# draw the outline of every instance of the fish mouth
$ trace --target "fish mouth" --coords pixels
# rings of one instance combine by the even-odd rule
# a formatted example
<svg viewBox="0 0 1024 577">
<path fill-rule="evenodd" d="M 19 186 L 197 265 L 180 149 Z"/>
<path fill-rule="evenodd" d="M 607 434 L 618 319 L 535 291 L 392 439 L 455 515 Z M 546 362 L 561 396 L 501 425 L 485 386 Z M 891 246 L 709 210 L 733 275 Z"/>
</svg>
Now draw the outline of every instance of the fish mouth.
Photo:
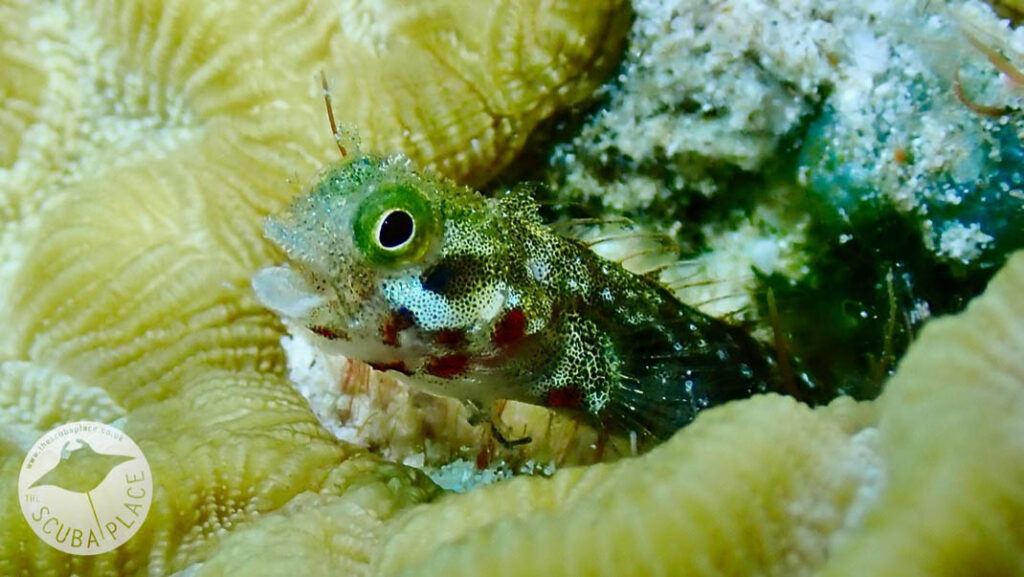
<svg viewBox="0 0 1024 577">
<path fill-rule="evenodd" d="M 330 295 L 313 287 L 305 276 L 288 266 L 268 266 L 254 273 L 251 283 L 258 300 L 265 306 L 279 315 L 305 324 L 314 317 L 314 312 L 323 307 L 330 301 Z"/>
<path fill-rule="evenodd" d="M 266 267 L 257 271 L 252 280 L 252 286 L 258 299 L 262 304 L 282 317 L 292 321 L 320 337 L 318 344 L 325 352 L 343 355 L 348 358 L 362 361 L 397 375 L 409 376 L 422 359 L 413 351 L 386 346 L 375 336 L 366 336 L 358 325 L 354 326 L 350 323 L 343 327 L 327 326 L 318 321 L 325 309 L 332 302 L 332 295 L 319 291 L 313 287 L 307 277 L 287 265 Z"/>
<path fill-rule="evenodd" d="M 325 260 L 322 256 L 326 249 L 321 238 L 311 235 L 307 227 L 297 225 L 294 215 L 287 214 L 283 217 L 268 217 L 264 223 L 264 236 L 286 256 L 286 264 L 266 267 L 257 271 L 250 282 L 258 299 L 265 306 L 281 316 L 306 325 L 315 320 L 332 301 L 336 301 L 336 292 L 328 281 L 329 276 Z"/>
</svg>

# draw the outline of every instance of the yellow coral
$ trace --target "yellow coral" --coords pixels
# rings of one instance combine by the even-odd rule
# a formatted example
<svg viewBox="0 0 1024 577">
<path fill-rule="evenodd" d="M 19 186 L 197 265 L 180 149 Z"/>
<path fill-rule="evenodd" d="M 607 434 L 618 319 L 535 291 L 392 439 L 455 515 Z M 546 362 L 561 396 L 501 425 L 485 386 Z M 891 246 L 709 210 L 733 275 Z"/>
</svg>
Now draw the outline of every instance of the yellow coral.
<svg viewBox="0 0 1024 577">
<path fill-rule="evenodd" d="M 402 522 L 387 541 L 376 566 L 380 574 L 455 575 L 589 575 L 664 574 L 693 575 L 794 574 L 819 565 L 827 558 L 831 538 L 844 527 L 859 487 L 866 484 L 872 464 L 835 422 L 789 399 L 769 397 L 733 404 L 702 416 L 683 434 L 641 458 L 605 465 L 563 470 L 552 479 L 523 478 L 421 507 Z"/>
<path fill-rule="evenodd" d="M 171 573 L 206 559 L 231 532 L 300 502 L 308 492 L 338 497 L 346 508 L 365 490 L 382 513 L 427 498 L 437 491 L 421 474 L 382 463 L 330 437 L 283 376 L 280 324 L 253 299 L 248 284 L 253 270 L 274 260 L 260 233 L 261 219 L 293 196 L 323 163 L 336 159 L 313 74 L 323 68 L 334 80 L 339 115 L 358 129 L 371 149 L 380 144 L 468 180 L 483 180 L 510 159 L 538 121 L 591 93 L 617 53 L 625 31 L 620 0 L 581 8 L 570 2 L 511 1 L 461 8 L 454 2 L 384 5 L 372 2 L 84 1 L 41 3 L 24 0 L 0 4 L 0 97 L 0 498 L 0 574 Z M 153 510 L 138 534 L 119 551 L 92 559 L 67 557 L 37 540 L 21 517 L 14 484 L 25 450 L 42 431 L 57 423 L 82 418 L 119 421 L 145 452 L 156 480 Z"/>
<path fill-rule="evenodd" d="M 983 296 L 973 301 L 962 315 L 933 321 L 908 353 L 879 401 L 879 429 L 888 472 L 888 488 L 865 523 L 865 530 L 852 537 L 831 561 L 825 575 L 1016 575 L 1024 572 L 1024 431 L 1024 252 L 1017 252 L 992 281 Z"/>
<path fill-rule="evenodd" d="M 260 217 L 279 206 L 333 153 L 313 90 L 312 72 L 323 65 L 350 106 L 341 108 L 370 142 L 406 150 L 470 180 L 482 179 L 510 156 L 541 115 L 587 91 L 589 69 L 617 44 L 599 37 L 619 8 L 520 2 L 455 10 L 441 3 L 391 11 L 372 26 L 373 5 L 318 2 L 36 2 L 0 4 L 0 95 L 0 400 L 0 574 L 164 574 L 192 567 L 200 574 L 538 573 L 802 574 L 1009 574 L 1022 572 L 1024 373 L 1024 254 L 1018 254 L 964 315 L 928 327 L 876 407 L 844 401 L 817 411 L 771 396 L 708 411 L 665 446 L 640 459 L 561 471 L 552 479 L 520 479 L 463 495 L 435 499 L 437 489 L 412 469 L 378 461 L 330 437 L 284 378 L 279 325 L 248 294 L 249 274 L 272 259 L 258 232 Z M 93 558 L 69 557 L 40 542 L 22 518 L 13 487 L 26 449 L 44 428 L 75 418 L 119 420 L 147 455 L 155 480 L 153 511 L 137 535 L 115 552 Z M 422 91 L 427 48 L 469 63 L 451 67 L 452 79 L 429 88 L 430 123 L 411 125 L 417 109 L 397 93 Z M 511 123 L 514 134 L 496 130 L 494 143 L 471 144 L 483 124 L 455 124 L 461 110 Z M 541 68 L 550 82 L 517 87 L 514 80 Z M 523 44 L 520 51 L 479 39 L 508 37 Z M 503 36 L 487 23 L 523 23 Z M 423 45 L 407 38 L 426 29 Z"/>
</svg>

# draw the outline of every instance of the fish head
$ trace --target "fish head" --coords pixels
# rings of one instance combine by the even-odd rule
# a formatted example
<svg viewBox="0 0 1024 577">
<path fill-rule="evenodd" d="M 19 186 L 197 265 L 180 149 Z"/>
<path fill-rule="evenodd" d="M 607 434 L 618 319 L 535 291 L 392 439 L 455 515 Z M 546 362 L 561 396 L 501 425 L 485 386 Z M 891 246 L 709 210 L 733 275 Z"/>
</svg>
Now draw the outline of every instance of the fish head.
<svg viewBox="0 0 1024 577">
<path fill-rule="evenodd" d="M 257 297 L 271 310 L 314 333 L 321 348 L 401 373 L 434 392 L 461 397 L 480 396 L 450 389 L 455 382 L 480 390 L 475 379 L 487 371 L 470 371 L 492 357 L 509 329 L 501 323 L 521 298 L 508 270 L 520 270 L 501 231 L 505 217 L 500 203 L 490 202 L 475 191 L 416 172 L 405 159 L 360 157 L 353 162 L 328 168 L 286 211 L 267 220 L 264 235 L 286 255 L 288 263 L 259 270 L 252 281 Z"/>
</svg>

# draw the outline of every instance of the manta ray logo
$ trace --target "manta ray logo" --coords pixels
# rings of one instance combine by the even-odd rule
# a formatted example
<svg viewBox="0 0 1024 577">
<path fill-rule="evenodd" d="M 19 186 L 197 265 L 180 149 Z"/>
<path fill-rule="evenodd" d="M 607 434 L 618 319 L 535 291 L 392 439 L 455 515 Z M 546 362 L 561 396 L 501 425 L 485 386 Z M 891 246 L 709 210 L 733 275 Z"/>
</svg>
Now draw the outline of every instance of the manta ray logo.
<svg viewBox="0 0 1024 577">
<path fill-rule="evenodd" d="M 152 481 L 149 466 L 139 447 L 122 431 L 103 423 L 83 421 L 63 425 L 52 430 L 37 441 L 26 455 L 19 478 L 19 500 L 26 520 L 38 536 L 50 545 L 64 552 L 79 555 L 95 555 L 115 549 L 134 535 L 143 523 L 151 505 Z"/>
</svg>

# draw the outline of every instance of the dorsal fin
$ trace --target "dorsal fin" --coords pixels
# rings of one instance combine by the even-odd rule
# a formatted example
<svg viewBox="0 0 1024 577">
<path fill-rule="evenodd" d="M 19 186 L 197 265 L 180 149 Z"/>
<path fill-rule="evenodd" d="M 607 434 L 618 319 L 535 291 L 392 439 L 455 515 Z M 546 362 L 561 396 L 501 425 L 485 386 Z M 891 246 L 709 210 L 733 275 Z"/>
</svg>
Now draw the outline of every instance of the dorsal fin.
<svg viewBox="0 0 1024 577">
<path fill-rule="evenodd" d="M 563 236 L 577 240 L 603 258 L 620 264 L 632 273 L 640 275 L 648 275 L 672 266 L 679 261 L 681 247 L 669 236 L 659 231 L 646 229 L 625 217 L 612 217 L 608 218 L 587 218 L 553 224 L 553 229 Z"/>
<path fill-rule="evenodd" d="M 733 270 L 718 270 L 715 259 L 702 255 L 686 258 L 682 258 L 683 248 L 665 233 L 640 226 L 627 219 L 614 218 L 604 222 L 587 219 L 583 224 L 574 226 L 567 224 L 555 230 L 560 233 L 563 228 L 569 229 L 565 236 L 578 240 L 603 258 L 618 263 L 632 273 L 645 276 L 661 285 L 681 301 L 714 316 L 741 316 L 739 312 L 750 305 L 745 284 L 749 279 Z"/>
</svg>

